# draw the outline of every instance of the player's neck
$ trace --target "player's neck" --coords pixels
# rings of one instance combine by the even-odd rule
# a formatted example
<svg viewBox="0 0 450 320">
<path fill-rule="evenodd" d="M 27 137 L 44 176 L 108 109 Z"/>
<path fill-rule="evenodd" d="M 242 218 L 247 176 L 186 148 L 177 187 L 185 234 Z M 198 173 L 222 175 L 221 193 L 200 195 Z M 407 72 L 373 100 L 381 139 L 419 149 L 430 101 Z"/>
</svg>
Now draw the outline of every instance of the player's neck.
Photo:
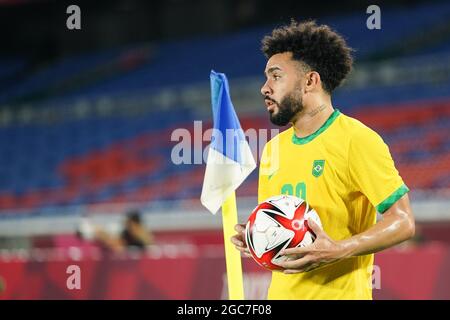
<svg viewBox="0 0 450 320">
<path fill-rule="evenodd" d="M 302 138 L 306 137 L 312 134 L 318 130 L 328 119 L 334 111 L 332 104 L 331 103 L 324 103 L 316 105 L 315 107 L 306 109 L 299 114 L 293 123 L 294 130 L 297 137 Z"/>
</svg>

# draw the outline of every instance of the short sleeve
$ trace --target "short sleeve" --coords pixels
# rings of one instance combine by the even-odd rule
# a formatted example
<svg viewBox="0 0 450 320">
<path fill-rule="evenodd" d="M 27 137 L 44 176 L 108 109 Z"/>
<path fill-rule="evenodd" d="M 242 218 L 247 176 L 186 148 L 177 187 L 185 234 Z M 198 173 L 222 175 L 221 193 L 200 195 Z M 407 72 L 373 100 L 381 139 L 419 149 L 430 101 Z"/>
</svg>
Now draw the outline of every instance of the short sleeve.
<svg viewBox="0 0 450 320">
<path fill-rule="evenodd" d="M 399 199 L 410 190 L 405 185 L 396 168 L 388 147 L 377 133 L 367 127 L 363 127 L 353 134 L 349 147 L 349 158 L 348 156 L 349 165 L 350 179 L 355 189 L 363 193 L 376 208 L 379 213 L 383 213 L 387 210 Z"/>
</svg>

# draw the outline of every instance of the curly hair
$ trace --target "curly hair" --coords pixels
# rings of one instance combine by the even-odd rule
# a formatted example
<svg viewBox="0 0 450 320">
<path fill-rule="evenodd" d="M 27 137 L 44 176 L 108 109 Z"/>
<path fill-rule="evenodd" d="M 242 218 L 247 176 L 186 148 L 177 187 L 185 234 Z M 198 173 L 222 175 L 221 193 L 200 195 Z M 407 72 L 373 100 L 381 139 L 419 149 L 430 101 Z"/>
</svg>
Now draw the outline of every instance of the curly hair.
<svg viewBox="0 0 450 320">
<path fill-rule="evenodd" d="M 267 58 L 279 53 L 292 52 L 293 59 L 307 65 L 307 69 L 313 70 L 319 73 L 322 81 L 323 89 L 331 94 L 332 91 L 342 83 L 351 70 L 353 61 L 352 54 L 352 50 L 341 36 L 326 25 L 317 25 L 315 21 L 309 21 L 301 23 L 292 20 L 290 25 L 274 29 L 270 35 L 265 36 L 262 40 L 262 50 Z"/>
</svg>

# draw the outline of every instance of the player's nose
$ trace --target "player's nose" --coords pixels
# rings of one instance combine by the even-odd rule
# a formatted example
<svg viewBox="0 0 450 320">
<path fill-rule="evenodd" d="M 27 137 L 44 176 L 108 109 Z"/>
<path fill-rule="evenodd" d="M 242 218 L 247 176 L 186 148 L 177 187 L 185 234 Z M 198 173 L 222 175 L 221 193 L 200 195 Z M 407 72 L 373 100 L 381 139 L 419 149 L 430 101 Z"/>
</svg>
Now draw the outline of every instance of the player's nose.
<svg viewBox="0 0 450 320">
<path fill-rule="evenodd" d="M 268 96 L 272 94 L 273 92 L 269 85 L 268 86 L 268 82 L 267 80 L 261 88 L 261 94 L 264 96 Z"/>
</svg>

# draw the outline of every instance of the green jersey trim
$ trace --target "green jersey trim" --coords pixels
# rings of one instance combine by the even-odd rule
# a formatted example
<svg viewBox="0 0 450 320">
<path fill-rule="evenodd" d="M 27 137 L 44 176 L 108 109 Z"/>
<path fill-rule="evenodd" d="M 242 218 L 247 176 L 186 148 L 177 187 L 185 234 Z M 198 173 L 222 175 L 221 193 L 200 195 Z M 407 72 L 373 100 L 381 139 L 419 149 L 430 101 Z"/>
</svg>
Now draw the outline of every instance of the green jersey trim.
<svg viewBox="0 0 450 320">
<path fill-rule="evenodd" d="M 389 197 L 379 204 L 376 208 L 379 213 L 383 213 L 389 209 L 393 204 L 409 191 L 409 188 L 404 184 L 392 193 Z"/>
<path fill-rule="evenodd" d="M 339 116 L 340 112 L 337 108 L 334 111 L 323 125 L 315 132 L 308 136 L 301 138 L 300 138 L 295 135 L 295 130 L 292 137 L 292 141 L 294 144 L 301 145 L 305 144 L 311 141 L 321 134 L 323 132 L 333 123 L 335 119 Z"/>
</svg>

